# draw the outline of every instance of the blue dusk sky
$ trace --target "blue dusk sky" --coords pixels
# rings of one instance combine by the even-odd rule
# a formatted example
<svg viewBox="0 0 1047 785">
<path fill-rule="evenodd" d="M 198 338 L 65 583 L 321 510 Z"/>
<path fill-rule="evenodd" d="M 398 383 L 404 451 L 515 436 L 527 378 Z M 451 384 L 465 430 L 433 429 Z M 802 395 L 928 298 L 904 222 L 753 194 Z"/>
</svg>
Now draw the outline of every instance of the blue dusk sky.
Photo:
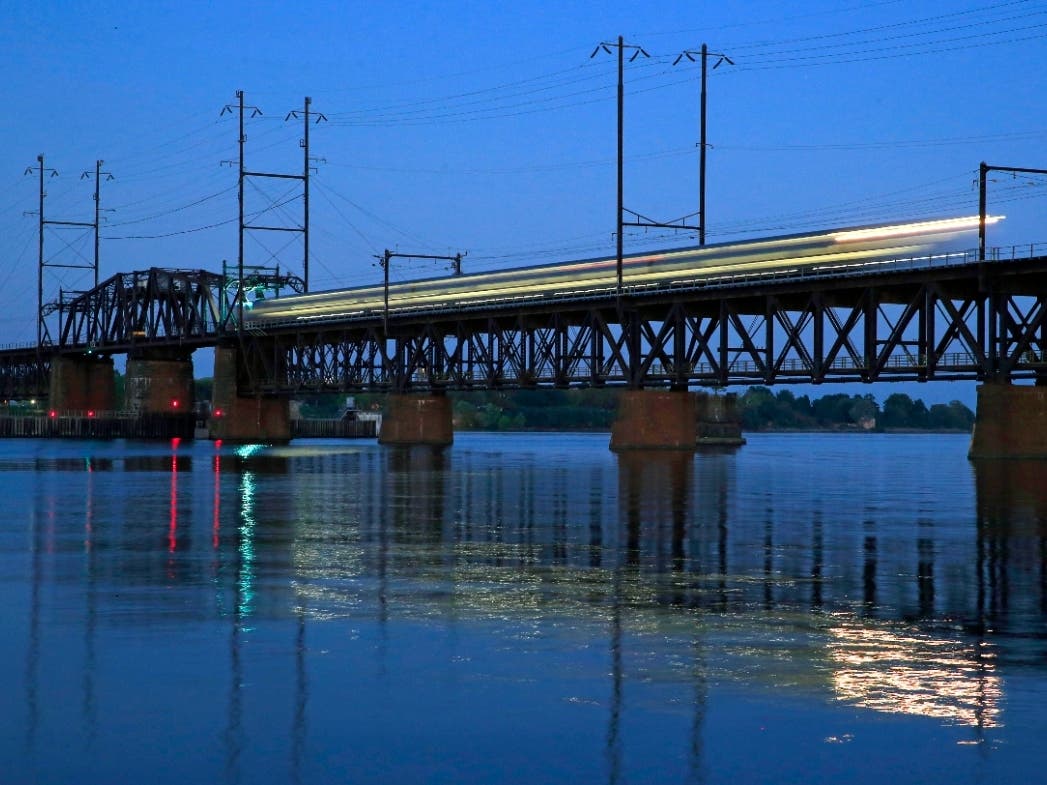
<svg viewBox="0 0 1047 785">
<path fill-rule="evenodd" d="M 94 162 L 103 159 L 101 277 L 156 266 L 216 269 L 237 259 L 237 118 L 221 111 L 243 90 L 248 107 L 245 164 L 252 171 L 301 174 L 303 121 L 287 115 L 308 97 L 326 120 L 311 125 L 310 272 L 312 290 L 379 282 L 374 256 L 387 247 L 404 253 L 465 254 L 465 271 L 614 254 L 617 58 L 595 48 L 621 36 L 646 51 L 625 67 L 625 207 L 662 222 L 697 211 L 699 65 L 676 57 L 703 44 L 733 60 L 708 73 L 707 241 L 713 242 L 889 221 L 976 214 L 978 163 L 1047 169 L 1047 2 L 1032 0 L 737 2 L 301 2 L 11 2 L 0 6 L 5 105 L 0 127 L 0 344 L 34 340 L 37 272 L 38 177 L 24 172 L 45 155 L 47 220 L 93 221 Z M 989 244 L 1008 246 L 1047 241 L 1047 177 L 993 174 L 988 208 L 1008 218 L 990 229 Z M 296 181 L 249 178 L 244 210 L 261 223 L 293 226 L 302 224 L 301 187 Z M 301 234 L 248 232 L 244 261 L 302 271 Z M 48 226 L 44 246 L 48 264 L 89 264 L 94 255 L 92 230 Z M 693 234 L 638 230 L 625 234 L 626 251 L 695 244 Z M 45 300 L 91 285 L 89 271 L 54 267 L 45 274 Z M 443 274 L 433 263 L 403 263 L 393 278 Z M 891 389 L 847 388 L 885 398 Z"/>
</svg>

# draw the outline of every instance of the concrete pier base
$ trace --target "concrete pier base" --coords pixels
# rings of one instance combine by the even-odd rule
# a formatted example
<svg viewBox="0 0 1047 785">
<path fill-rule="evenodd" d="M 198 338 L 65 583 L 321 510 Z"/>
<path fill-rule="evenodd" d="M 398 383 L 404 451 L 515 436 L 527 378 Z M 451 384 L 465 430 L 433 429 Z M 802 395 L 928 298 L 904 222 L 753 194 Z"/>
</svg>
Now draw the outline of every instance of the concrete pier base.
<svg viewBox="0 0 1047 785">
<path fill-rule="evenodd" d="M 619 393 L 617 419 L 612 423 L 610 446 L 611 451 L 638 450 L 675 450 L 694 451 L 696 447 L 697 429 L 697 411 L 695 394 L 685 391 L 645 390 L 626 390 Z"/>
<path fill-rule="evenodd" d="M 388 397 L 378 442 L 385 445 L 446 447 L 453 443 L 452 403 L 446 395 L 428 395 L 392 394 Z"/>
<path fill-rule="evenodd" d="M 742 435 L 741 418 L 738 411 L 737 396 L 734 392 L 721 395 L 700 392 L 696 394 L 696 438 L 698 447 L 735 447 L 743 445 L 747 442 Z"/>
<path fill-rule="evenodd" d="M 175 359 L 163 358 L 136 357 L 127 359 L 125 382 L 125 409 L 136 414 L 152 414 L 185 415 L 192 411 L 194 400 L 194 387 L 193 364 L 191 358 L 183 357 Z"/>
<path fill-rule="evenodd" d="M 237 393 L 237 371 L 238 349 L 227 347 L 216 347 L 212 409 L 208 430 L 211 439 L 242 443 L 285 443 L 291 440 L 290 402 L 286 398 L 240 397 Z"/>
<path fill-rule="evenodd" d="M 980 385 L 977 391 L 977 408 L 975 425 L 968 457 L 975 460 L 988 459 L 998 459 L 1047 458 L 1047 386 L 1020 386 L 1002 383 Z"/>
<path fill-rule="evenodd" d="M 115 380 L 113 362 L 111 358 L 92 355 L 78 356 L 57 356 L 52 360 L 49 396 L 49 408 L 57 413 L 76 412 L 107 412 L 115 409 Z"/>
</svg>

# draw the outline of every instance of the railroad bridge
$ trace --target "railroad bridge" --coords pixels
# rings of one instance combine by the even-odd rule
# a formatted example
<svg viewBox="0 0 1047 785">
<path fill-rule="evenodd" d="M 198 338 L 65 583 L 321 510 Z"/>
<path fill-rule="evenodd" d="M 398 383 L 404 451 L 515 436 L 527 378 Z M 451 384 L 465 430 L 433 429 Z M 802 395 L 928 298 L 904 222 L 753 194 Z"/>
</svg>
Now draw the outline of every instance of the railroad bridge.
<svg viewBox="0 0 1047 785">
<path fill-rule="evenodd" d="M 306 393 L 376 391 L 391 393 L 384 442 L 449 444 L 453 435 L 447 391 L 520 388 L 617 387 L 622 390 L 619 418 L 612 433 L 612 448 L 693 448 L 704 421 L 730 419 L 724 399 L 688 391 L 758 384 L 971 380 L 981 382 L 972 457 L 1045 455 L 1047 448 L 1047 334 L 1047 246 L 1016 248 L 809 267 L 781 266 L 651 283 L 619 278 L 619 286 L 546 293 L 536 290 L 488 300 L 435 300 L 399 306 L 381 308 L 315 317 L 294 309 L 299 298 L 287 298 L 291 309 L 252 316 L 247 291 L 302 288 L 294 276 L 270 274 L 262 280 L 240 281 L 203 270 L 154 269 L 118 275 L 62 305 L 56 343 L 0 350 L 0 391 L 8 400 L 47 396 L 52 411 L 112 409 L 114 354 L 127 355 L 127 406 L 144 414 L 172 414 L 192 404 L 192 351 L 215 346 L 215 436 L 235 440 L 287 439 L 289 397 Z"/>
</svg>

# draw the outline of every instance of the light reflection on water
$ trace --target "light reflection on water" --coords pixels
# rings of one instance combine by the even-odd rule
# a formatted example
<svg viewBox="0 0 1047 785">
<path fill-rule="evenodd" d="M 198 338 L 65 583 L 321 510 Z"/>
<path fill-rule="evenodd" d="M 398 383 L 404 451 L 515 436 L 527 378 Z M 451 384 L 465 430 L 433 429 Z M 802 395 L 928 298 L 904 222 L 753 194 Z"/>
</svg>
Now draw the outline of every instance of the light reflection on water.
<svg viewBox="0 0 1047 785">
<path fill-rule="evenodd" d="M 25 733 L 3 742 L 0 766 L 21 782 L 112 781 L 307 782 L 764 781 L 826 782 L 881 780 L 865 763 L 871 754 L 907 773 L 898 782 L 947 778 L 959 783 L 1038 777 L 1047 605 L 1047 464 L 967 464 L 963 437 L 850 435 L 756 436 L 738 453 L 610 455 L 605 436 L 461 434 L 450 451 L 392 450 L 361 442 L 314 442 L 279 448 L 7 441 L 0 444 L 0 478 L 9 512 L 0 534 L 0 594 L 9 628 L 0 656 L 12 683 L 0 706 Z M 981 752 L 977 759 L 956 756 L 972 742 Z"/>
</svg>

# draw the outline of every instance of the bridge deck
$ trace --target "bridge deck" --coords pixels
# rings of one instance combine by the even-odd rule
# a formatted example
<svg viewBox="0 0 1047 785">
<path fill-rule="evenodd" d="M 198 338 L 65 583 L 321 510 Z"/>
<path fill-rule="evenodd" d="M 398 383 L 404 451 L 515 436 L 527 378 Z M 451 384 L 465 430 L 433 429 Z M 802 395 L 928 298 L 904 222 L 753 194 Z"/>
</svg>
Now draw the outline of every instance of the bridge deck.
<svg viewBox="0 0 1047 785">
<path fill-rule="evenodd" d="M 622 294 L 607 287 L 549 294 L 529 293 L 488 302 L 443 302 L 358 313 L 336 318 L 252 320 L 239 330 L 236 295 L 223 277 L 206 271 L 154 270 L 117 276 L 79 298 L 64 315 L 58 345 L 0 348 L 0 393 L 6 399 L 47 395 L 50 358 L 57 355 L 167 352 L 187 356 L 195 349 L 222 344 L 240 346 L 243 364 L 240 385 L 242 392 L 287 395 L 301 392 L 607 385 L 680 387 L 802 382 L 958 379 L 1040 379 L 1047 371 L 1047 258 L 1036 245 L 977 260 L 969 253 L 916 257 L 911 259 L 705 276 L 639 285 L 625 279 Z"/>
</svg>

